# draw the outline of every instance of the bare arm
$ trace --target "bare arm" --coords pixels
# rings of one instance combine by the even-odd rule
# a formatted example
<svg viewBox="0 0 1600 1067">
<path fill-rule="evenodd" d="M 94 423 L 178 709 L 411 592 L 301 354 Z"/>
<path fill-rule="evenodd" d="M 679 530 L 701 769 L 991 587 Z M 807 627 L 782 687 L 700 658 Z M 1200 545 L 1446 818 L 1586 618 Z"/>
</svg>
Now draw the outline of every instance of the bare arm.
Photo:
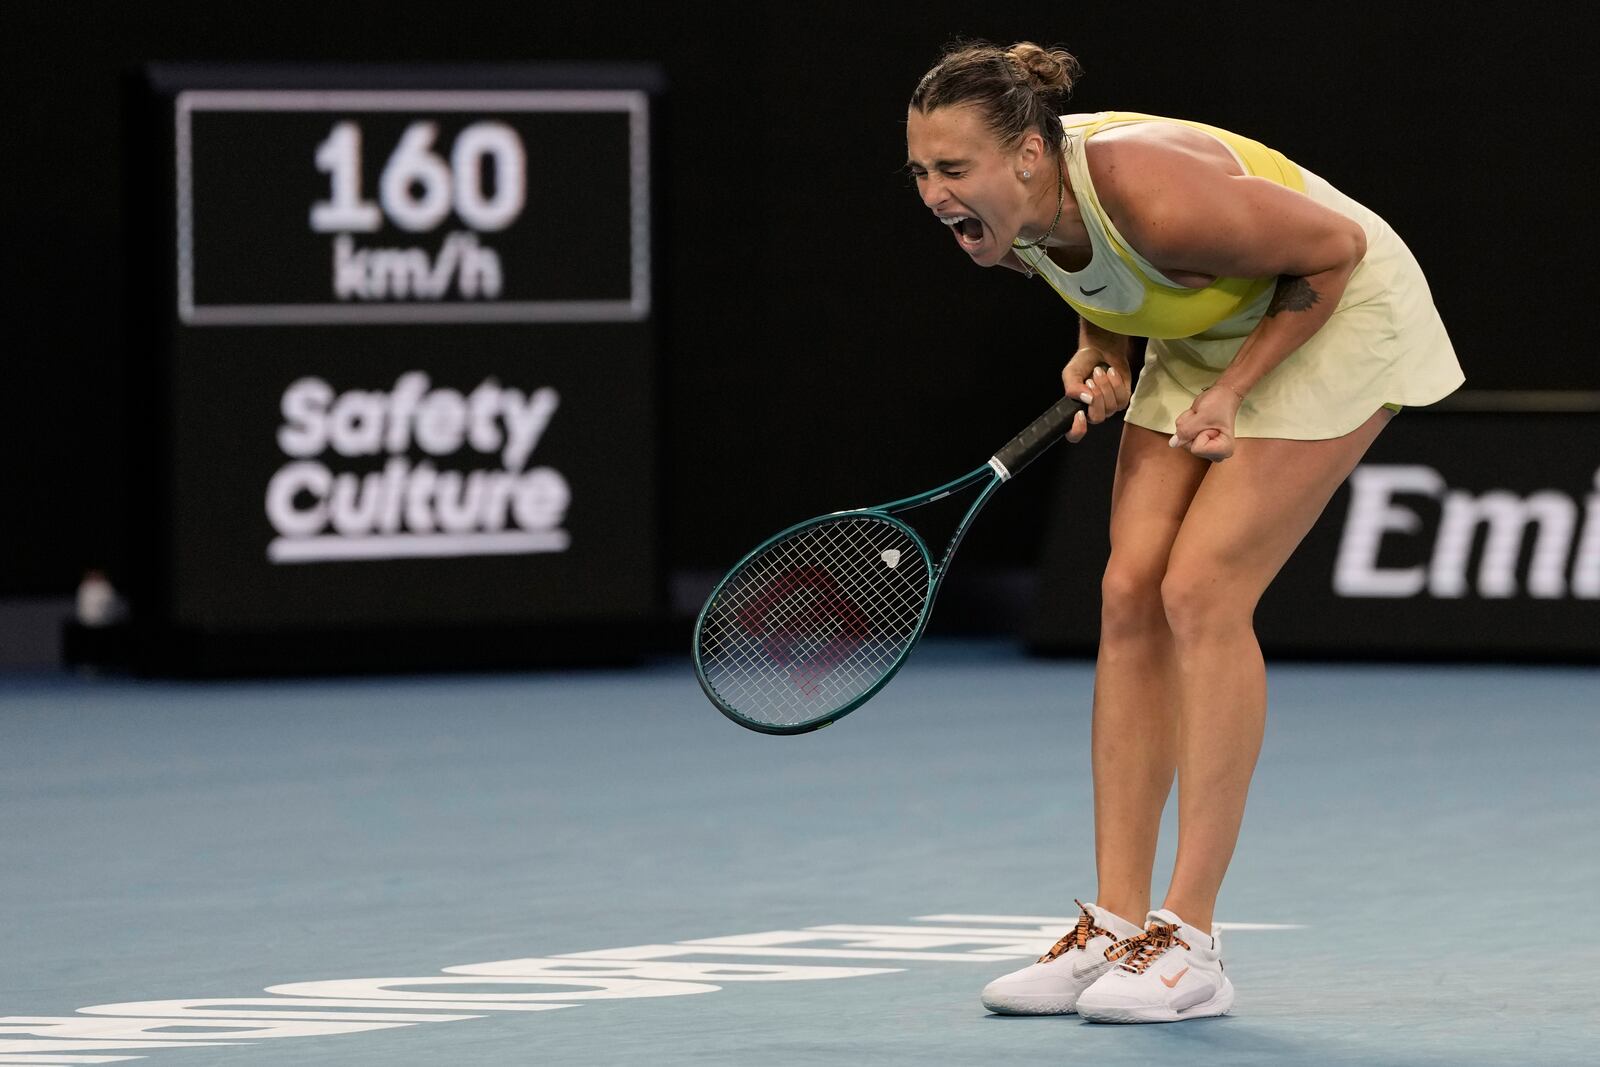
<svg viewBox="0 0 1600 1067">
<path fill-rule="evenodd" d="M 1278 277 L 1278 290 L 1269 309 L 1218 382 L 1242 396 L 1295 349 L 1301 346 L 1329 319 L 1366 248 L 1365 233 L 1357 223 L 1293 190 L 1262 178 L 1231 175 L 1201 158 L 1163 146 L 1126 141 L 1108 145 L 1116 157 L 1108 161 L 1119 228 L 1144 256 L 1165 269 L 1221 277 Z"/>
<path fill-rule="evenodd" d="M 1185 191 L 1154 220 L 1162 229 L 1146 241 L 1163 262 L 1200 274 L 1247 278 L 1278 275 L 1277 289 L 1269 308 L 1217 382 L 1243 398 L 1262 377 L 1327 323 L 1366 250 L 1366 235 L 1360 226 L 1303 195 L 1263 179 L 1218 177 Z"/>
<path fill-rule="evenodd" d="M 1366 249 L 1365 233 L 1358 224 L 1296 191 L 1263 179 L 1229 174 L 1211 161 L 1164 146 L 1129 141 L 1110 146 L 1112 182 L 1112 212 L 1128 241 L 1162 270 L 1214 277 L 1277 277 L 1277 289 L 1267 311 L 1217 381 L 1180 419 L 1172 442 L 1208 459 L 1223 459 L 1232 453 L 1234 419 L 1243 400 L 1256 383 L 1314 335 L 1329 320 Z"/>
<path fill-rule="evenodd" d="M 1106 361 L 1125 374 L 1129 371 L 1128 362 L 1132 339 L 1128 336 L 1115 333 L 1098 326 L 1086 318 L 1079 316 L 1079 348 L 1094 348 L 1112 357 Z"/>
</svg>

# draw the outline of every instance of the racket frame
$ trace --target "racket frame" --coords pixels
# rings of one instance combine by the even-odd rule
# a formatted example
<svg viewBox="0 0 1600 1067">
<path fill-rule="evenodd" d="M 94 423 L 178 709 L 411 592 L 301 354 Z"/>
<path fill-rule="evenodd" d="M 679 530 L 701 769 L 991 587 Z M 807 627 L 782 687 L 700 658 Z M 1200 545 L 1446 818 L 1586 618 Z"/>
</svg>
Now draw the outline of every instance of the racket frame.
<svg viewBox="0 0 1600 1067">
<path fill-rule="evenodd" d="M 857 517 L 886 522 L 904 532 L 921 554 L 928 571 L 928 584 L 920 616 L 902 651 L 872 686 L 844 705 L 818 717 L 793 724 L 774 724 L 748 718 L 729 705 L 716 693 L 705 674 L 699 655 L 693 656 L 696 678 L 705 694 L 722 713 L 742 727 L 773 735 L 796 735 L 821 729 L 861 706 L 879 692 L 893 679 L 923 636 L 948 567 L 969 526 L 998 487 L 1010 476 L 993 458 L 988 463 L 952 481 L 919 494 L 870 507 L 829 513 L 811 518 L 772 535 L 738 561 L 709 594 L 696 620 L 691 648 L 699 650 L 703 623 L 726 585 L 742 573 L 746 565 L 776 543 L 812 527 Z M 983 482 L 987 482 L 959 521 L 936 565 L 921 534 L 895 516 L 938 501 Z"/>
<path fill-rule="evenodd" d="M 826 514 L 798 523 L 766 539 L 737 563 L 712 590 L 696 619 L 691 647 L 697 681 L 711 702 L 729 719 L 751 730 L 774 735 L 796 735 L 821 729 L 861 706 L 893 679 L 923 635 L 949 563 L 971 523 L 996 490 L 1054 444 L 1086 405 L 1075 397 L 1063 397 L 1008 442 L 983 465 L 962 476 L 926 492 L 873 507 Z M 795 724 L 777 724 L 754 721 L 740 714 L 717 695 L 706 678 L 699 654 L 702 629 L 706 617 L 725 586 L 743 571 L 745 565 L 776 542 L 810 527 L 854 516 L 885 521 L 907 533 L 928 566 L 928 590 L 919 619 L 902 652 L 875 684 L 847 704 L 824 715 Z M 937 501 L 987 480 L 986 484 L 956 526 L 936 566 L 920 533 L 893 516 Z"/>
</svg>

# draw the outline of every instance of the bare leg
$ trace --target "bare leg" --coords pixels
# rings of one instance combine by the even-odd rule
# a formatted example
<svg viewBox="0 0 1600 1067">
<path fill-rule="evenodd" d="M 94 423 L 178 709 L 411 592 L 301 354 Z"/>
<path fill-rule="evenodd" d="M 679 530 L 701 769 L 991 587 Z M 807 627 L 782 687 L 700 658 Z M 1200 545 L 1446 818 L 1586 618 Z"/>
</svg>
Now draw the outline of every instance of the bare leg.
<svg viewBox="0 0 1600 1067">
<path fill-rule="evenodd" d="M 1319 441 L 1241 439 L 1234 456 L 1208 472 L 1187 513 L 1171 553 L 1161 592 L 1173 639 L 1182 703 L 1178 733 L 1179 841 L 1172 881 L 1164 904 L 1191 925 L 1209 931 L 1219 889 L 1236 844 L 1249 785 L 1263 738 L 1266 706 L 1265 669 L 1252 624 L 1257 601 L 1391 416 L 1380 410 L 1361 427 L 1341 438 Z"/>
<path fill-rule="evenodd" d="M 1124 426 L 1112 499 L 1111 551 L 1102 585 L 1102 622 L 1095 682 L 1092 746 L 1098 885 L 1096 903 L 1140 926 L 1149 907 L 1151 878 L 1161 815 L 1172 786 L 1177 760 L 1180 678 L 1171 635 L 1159 592 L 1170 552 L 1190 502 L 1210 464 L 1167 446 L 1166 436 L 1129 424 Z"/>
</svg>

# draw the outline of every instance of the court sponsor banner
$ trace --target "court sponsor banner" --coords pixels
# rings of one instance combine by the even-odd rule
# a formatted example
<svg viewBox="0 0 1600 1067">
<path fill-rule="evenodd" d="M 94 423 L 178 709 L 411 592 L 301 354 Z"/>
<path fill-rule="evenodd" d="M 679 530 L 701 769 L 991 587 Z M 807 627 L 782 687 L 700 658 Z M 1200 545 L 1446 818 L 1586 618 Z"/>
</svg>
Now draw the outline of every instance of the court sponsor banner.
<svg viewBox="0 0 1600 1067">
<path fill-rule="evenodd" d="M 1256 612 L 1256 630 L 1266 651 L 1319 656 L 1600 660 L 1600 413 L 1408 410 L 1391 421 L 1271 587 Z M 1098 571 L 1108 552 L 1109 492 L 1120 424 L 1070 451 L 1041 562 L 1039 596 L 1027 629 L 1027 642 L 1041 652 L 1091 653 L 1098 636 Z"/>
<path fill-rule="evenodd" d="M 130 246 L 138 391 L 131 421 L 143 463 L 134 520 L 146 563 L 135 608 L 146 623 L 198 634 L 310 632 L 614 623 L 653 619 L 660 610 L 658 334 L 653 297 L 652 116 L 661 81 L 651 66 L 426 68 L 175 66 L 150 67 L 139 85 L 130 149 L 148 222 Z"/>
</svg>

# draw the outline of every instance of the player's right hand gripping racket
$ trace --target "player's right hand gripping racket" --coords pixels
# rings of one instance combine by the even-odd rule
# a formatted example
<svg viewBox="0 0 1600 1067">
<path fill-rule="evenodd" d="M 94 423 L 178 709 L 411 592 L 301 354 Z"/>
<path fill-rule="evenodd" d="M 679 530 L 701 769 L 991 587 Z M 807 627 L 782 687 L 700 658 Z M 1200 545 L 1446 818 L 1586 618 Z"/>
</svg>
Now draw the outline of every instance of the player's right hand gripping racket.
<svg viewBox="0 0 1600 1067">
<path fill-rule="evenodd" d="M 781 531 L 743 558 L 710 594 L 694 630 L 694 661 L 698 680 L 711 701 L 736 724 L 769 734 L 798 734 L 825 727 L 865 703 L 891 680 L 924 632 L 939 587 L 968 526 L 997 488 L 1061 438 L 1084 404 L 1069 396 L 1059 401 L 976 470 L 927 492 L 874 507 L 820 516 Z M 936 565 L 918 533 L 895 515 L 981 485 Z"/>
</svg>

